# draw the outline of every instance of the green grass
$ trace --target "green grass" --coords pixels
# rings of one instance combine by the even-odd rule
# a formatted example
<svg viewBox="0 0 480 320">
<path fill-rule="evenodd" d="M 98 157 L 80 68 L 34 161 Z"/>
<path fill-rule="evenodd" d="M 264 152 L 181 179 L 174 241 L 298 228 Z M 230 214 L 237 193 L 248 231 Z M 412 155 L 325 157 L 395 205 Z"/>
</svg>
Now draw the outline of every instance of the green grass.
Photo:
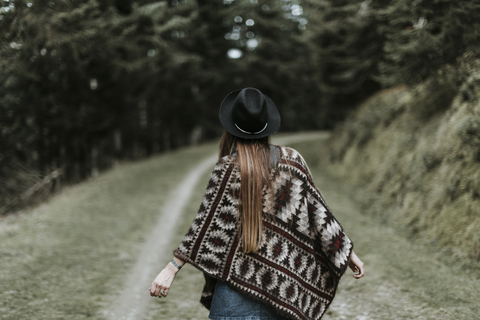
<svg viewBox="0 0 480 320">
<path fill-rule="evenodd" d="M 144 239 L 157 219 L 159 209 L 166 200 L 170 190 L 201 160 L 216 151 L 215 144 L 181 150 L 136 163 L 122 165 L 88 182 L 68 189 L 41 206 L 24 213 L 7 217 L 0 224 L 0 319 L 101 319 L 100 309 L 110 304 L 114 299 L 135 260 Z M 407 238 L 409 234 L 395 228 L 386 226 L 378 219 L 367 214 L 355 200 L 357 190 L 344 181 L 333 179 L 330 172 L 321 165 L 322 142 L 311 141 L 292 145 L 303 154 L 311 169 L 317 186 L 322 190 L 331 208 L 354 242 L 356 252 L 366 264 L 366 278 L 354 281 L 349 270 L 341 282 L 338 294 L 325 318 L 326 320 L 341 319 L 383 320 L 398 319 L 476 319 L 480 313 L 480 271 L 472 269 L 465 270 L 451 258 L 440 256 L 436 248 Z M 203 274 L 188 264 L 178 275 L 167 299 L 151 298 L 144 319 L 206 319 L 209 312 L 198 303 L 203 286 Z M 170 247 L 172 252 L 184 236 L 199 207 L 209 176 L 207 171 L 196 187 Z M 172 258 L 167 255 L 164 264 Z"/>
<path fill-rule="evenodd" d="M 152 302 L 149 304 L 145 319 L 207 319 L 208 315 L 208 310 L 199 303 L 204 283 L 204 278 L 202 273 L 191 265 L 187 263 L 177 275 L 167 298 L 152 298 Z M 211 172 L 207 172 L 197 185 L 188 204 L 185 208 L 175 236 L 171 241 L 170 248 L 172 253 L 178 246 L 183 239 L 196 215 L 203 197 Z M 168 263 L 173 256 L 173 254 L 165 257 L 164 264 Z M 164 265 L 158 267 L 158 273 L 163 269 Z"/>
<path fill-rule="evenodd" d="M 64 191 L 43 205 L 23 213 L 6 217 L 0 224 L 0 314 L 2 319 L 73 319 L 96 318 L 100 307 L 111 302 L 122 285 L 123 278 L 133 263 L 145 237 L 156 220 L 161 206 L 167 199 L 169 192 L 199 161 L 215 152 L 216 143 L 203 146 L 180 150 L 135 163 L 122 165 L 87 182 Z"/>
</svg>

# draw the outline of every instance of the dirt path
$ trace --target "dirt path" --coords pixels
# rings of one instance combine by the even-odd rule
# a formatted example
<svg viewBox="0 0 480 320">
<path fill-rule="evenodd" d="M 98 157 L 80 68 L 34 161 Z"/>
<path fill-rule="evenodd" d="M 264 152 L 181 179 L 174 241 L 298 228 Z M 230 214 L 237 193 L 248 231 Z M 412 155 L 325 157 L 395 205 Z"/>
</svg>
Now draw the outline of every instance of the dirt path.
<svg viewBox="0 0 480 320">
<path fill-rule="evenodd" d="M 128 320 L 143 319 L 147 304 L 152 300 L 147 291 L 148 285 L 158 272 L 160 267 L 164 262 L 165 256 L 170 256 L 169 245 L 176 230 L 179 219 L 185 206 L 188 202 L 195 187 L 200 178 L 206 171 L 211 169 L 216 161 L 218 155 L 213 155 L 203 161 L 191 171 L 171 194 L 169 197 L 169 201 L 160 211 L 159 218 L 143 246 L 140 254 L 126 281 L 123 289 L 119 294 L 113 305 L 101 312 L 106 319 L 123 319 Z M 320 138 L 326 138 L 329 134 L 316 132 L 314 133 L 306 133 L 280 138 L 273 139 L 273 142 L 279 144 L 288 144 L 303 141 L 317 140 Z"/>
<path fill-rule="evenodd" d="M 427 244 L 409 240 L 407 234 L 386 226 L 367 214 L 362 214 L 349 189 L 345 182 L 336 181 L 314 163 L 310 163 L 315 182 L 322 191 L 337 217 L 355 243 L 355 251 L 366 264 L 366 277 L 360 280 L 353 279 L 349 270 L 342 280 L 335 299 L 325 316 L 325 320 L 350 319 L 354 320 L 439 319 L 480 319 L 480 304 L 477 299 L 480 294 L 480 283 L 478 270 L 465 269 L 451 258 L 443 256 L 432 247 Z M 182 216 L 182 210 L 201 175 L 206 175 L 215 161 L 214 155 L 191 171 L 170 197 L 171 201 L 161 210 L 159 220 L 144 245 L 141 253 L 117 302 L 103 313 L 110 319 L 206 319 L 207 312 L 198 302 L 204 276 L 192 267 L 187 266 L 176 280 L 168 299 L 151 299 L 147 291 L 149 283 L 171 255 L 171 241 L 178 241 L 178 219 Z M 321 141 L 328 135 L 315 133 L 300 135 L 273 140 L 278 144 L 287 144 L 312 140 Z M 294 144 L 301 154 L 316 153 L 318 145 L 314 143 Z M 195 189 L 204 189 L 203 185 Z M 189 211 L 195 210 L 190 206 Z"/>
<path fill-rule="evenodd" d="M 175 231 L 184 206 L 188 201 L 195 186 L 203 173 L 215 164 L 217 157 L 214 155 L 204 160 L 195 168 L 191 171 L 171 194 L 169 202 L 160 210 L 159 220 L 155 225 L 142 248 L 141 252 L 137 261 L 131 271 L 126 281 L 123 289 L 116 300 L 114 305 L 104 311 L 104 315 L 109 319 L 126 319 L 130 320 L 137 319 L 142 319 L 142 313 L 150 297 L 147 292 L 148 287 L 144 284 L 150 283 L 158 271 L 158 267 L 163 260 L 164 256 L 169 255 L 168 246 Z"/>
</svg>

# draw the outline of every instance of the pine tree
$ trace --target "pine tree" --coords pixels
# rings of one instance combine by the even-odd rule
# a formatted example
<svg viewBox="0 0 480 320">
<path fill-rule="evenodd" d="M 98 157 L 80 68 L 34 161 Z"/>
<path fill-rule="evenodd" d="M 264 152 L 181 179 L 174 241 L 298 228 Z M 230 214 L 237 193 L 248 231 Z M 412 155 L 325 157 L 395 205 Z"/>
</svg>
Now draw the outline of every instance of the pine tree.
<svg viewBox="0 0 480 320">
<path fill-rule="evenodd" d="M 446 64 L 455 64 L 458 57 L 469 51 L 474 52 L 478 50 L 480 37 L 480 1 L 461 0 L 457 1 L 441 0 L 410 0 L 406 1 L 394 1 L 384 9 L 378 11 L 377 15 L 384 25 L 387 33 L 387 38 L 384 48 L 385 53 L 382 63 L 380 64 L 381 72 L 380 80 L 385 87 L 399 84 L 414 84 L 425 80 Z"/>
<path fill-rule="evenodd" d="M 229 44 L 229 49 L 241 52 L 242 57 L 236 60 L 230 59 L 228 68 L 231 81 L 229 86 L 233 89 L 249 86 L 257 87 L 265 93 L 276 102 L 285 120 L 282 124 L 282 130 L 299 130 L 318 126 L 314 113 L 318 106 L 317 102 L 316 89 L 310 80 L 312 71 L 308 54 L 308 46 L 302 41 L 302 35 L 308 22 L 303 11 L 302 2 L 294 0 L 274 1 L 275 0 L 255 1 L 246 1 L 232 2 L 229 6 L 229 11 L 224 22 L 228 29 L 225 37 Z"/>
<path fill-rule="evenodd" d="M 306 40 L 313 46 L 310 51 L 315 70 L 315 80 L 321 94 L 321 100 L 322 116 L 327 126 L 342 120 L 346 112 L 352 108 L 361 101 L 380 88 L 374 77 L 378 74 L 378 64 L 382 55 L 383 35 L 378 29 L 378 23 L 375 14 L 378 4 L 370 1 L 352 0 L 346 1 L 326 0 L 312 2 L 308 8 L 310 24 L 311 26 L 307 30 Z"/>
<path fill-rule="evenodd" d="M 132 7 L 130 14 L 118 10 L 115 3 L 104 5 L 92 0 L 88 3 L 63 2 L 53 8 L 42 1 L 32 1 L 29 6 L 20 1 L 2 14 L 0 33 L 2 37 L 0 67 L 0 145 L 3 151 L 0 157 L 0 180 L 11 182 L 3 184 L 2 195 L 15 193 L 21 176 L 12 166 L 18 165 L 42 177 L 56 168 L 63 168 L 66 181 L 77 181 L 108 167 L 118 158 L 136 158 L 165 149 L 185 144 L 196 122 L 192 108 L 195 104 L 194 96 L 189 105 L 184 105 L 185 92 L 189 92 L 193 77 L 200 81 L 199 74 L 192 73 L 200 63 L 199 57 L 185 51 L 184 47 L 196 6 L 187 2 L 172 8 L 164 2 Z M 181 106 L 185 113 L 175 112 Z"/>
</svg>

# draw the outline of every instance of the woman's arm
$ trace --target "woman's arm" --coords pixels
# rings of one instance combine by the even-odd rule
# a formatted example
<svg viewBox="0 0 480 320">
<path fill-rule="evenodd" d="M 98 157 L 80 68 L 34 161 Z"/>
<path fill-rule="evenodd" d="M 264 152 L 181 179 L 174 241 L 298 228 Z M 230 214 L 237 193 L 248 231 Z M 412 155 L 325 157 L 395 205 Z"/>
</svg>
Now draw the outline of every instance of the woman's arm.
<svg viewBox="0 0 480 320">
<path fill-rule="evenodd" d="M 353 277 L 354 276 L 357 280 L 358 279 L 364 276 L 364 265 L 363 263 L 353 251 L 352 250 L 349 262 L 349 266 L 352 270 L 354 273 Z"/>
<path fill-rule="evenodd" d="M 168 292 L 173 282 L 176 275 L 180 269 L 175 266 L 172 262 L 169 262 L 165 268 L 160 272 L 152 283 L 149 289 L 151 296 L 156 296 L 160 298 L 168 296 Z M 186 263 L 184 261 L 174 256 L 173 260 L 181 267 Z"/>
</svg>

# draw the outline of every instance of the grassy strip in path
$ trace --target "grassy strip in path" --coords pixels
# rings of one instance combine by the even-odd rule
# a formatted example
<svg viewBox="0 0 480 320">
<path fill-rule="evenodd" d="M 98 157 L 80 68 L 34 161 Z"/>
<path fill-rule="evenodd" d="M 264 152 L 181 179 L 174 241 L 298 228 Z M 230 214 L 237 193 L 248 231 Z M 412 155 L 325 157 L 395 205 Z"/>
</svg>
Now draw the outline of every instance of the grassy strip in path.
<svg viewBox="0 0 480 320">
<path fill-rule="evenodd" d="M 145 315 L 144 320 L 163 319 L 208 319 L 208 310 L 202 306 L 199 302 L 204 283 L 204 278 L 202 273 L 190 264 L 186 264 L 181 270 L 177 276 L 174 282 L 167 298 L 152 298 Z M 204 176 L 200 179 L 195 188 L 191 198 L 185 209 L 175 235 L 172 240 L 170 246 L 169 255 L 164 258 L 164 262 L 158 268 L 159 273 L 173 256 L 173 252 L 178 246 L 183 239 L 197 213 L 210 177 L 210 172 L 205 172 Z"/>
<path fill-rule="evenodd" d="M 101 175 L 97 178 L 65 190 L 47 203 L 21 214 L 8 216 L 0 222 L 0 311 L 1 319 L 76 319 L 97 318 L 99 309 L 113 300 L 123 284 L 122 280 L 134 262 L 145 237 L 158 217 L 159 210 L 166 201 L 169 193 L 198 162 L 215 152 L 218 145 L 214 144 L 180 150 L 135 163 L 122 165 Z"/>
</svg>

